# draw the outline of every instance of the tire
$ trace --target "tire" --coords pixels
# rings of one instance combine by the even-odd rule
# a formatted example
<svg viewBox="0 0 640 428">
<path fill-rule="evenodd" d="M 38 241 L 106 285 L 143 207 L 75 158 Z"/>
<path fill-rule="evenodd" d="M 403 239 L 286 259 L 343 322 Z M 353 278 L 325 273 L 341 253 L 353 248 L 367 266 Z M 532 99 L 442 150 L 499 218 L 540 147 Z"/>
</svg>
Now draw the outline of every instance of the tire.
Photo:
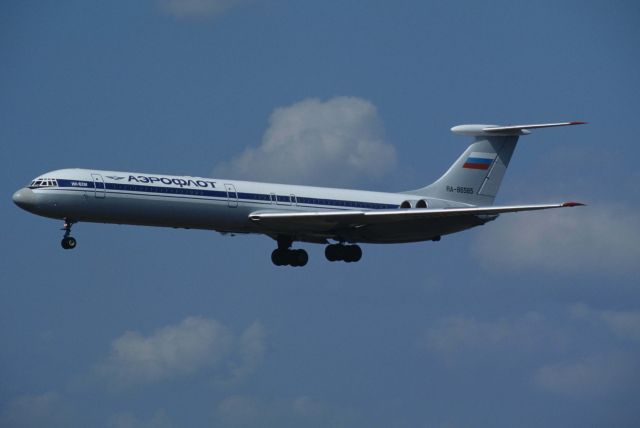
<svg viewBox="0 0 640 428">
<path fill-rule="evenodd" d="M 293 254 L 292 261 L 293 261 L 292 266 L 296 266 L 300 267 L 305 266 L 308 262 L 308 253 L 304 250 L 300 249 L 302 250 L 296 250 L 292 251 L 292 256 Z"/>
<path fill-rule="evenodd" d="M 328 261 L 333 262 L 337 260 L 335 256 L 335 247 L 332 243 L 325 248 L 325 256 Z"/>
<path fill-rule="evenodd" d="M 362 252 L 361 248 L 357 245 L 351 245 L 348 250 L 348 254 L 349 262 L 358 262 L 362 257 Z"/>
<path fill-rule="evenodd" d="M 76 247 L 77 243 L 76 239 L 72 237 L 66 237 L 62 239 L 61 244 L 62 248 L 66 250 L 70 249 L 74 249 Z"/>
<path fill-rule="evenodd" d="M 277 266 L 281 266 L 285 264 L 285 258 L 282 250 L 277 249 L 272 252 L 271 257 L 272 263 Z"/>
</svg>

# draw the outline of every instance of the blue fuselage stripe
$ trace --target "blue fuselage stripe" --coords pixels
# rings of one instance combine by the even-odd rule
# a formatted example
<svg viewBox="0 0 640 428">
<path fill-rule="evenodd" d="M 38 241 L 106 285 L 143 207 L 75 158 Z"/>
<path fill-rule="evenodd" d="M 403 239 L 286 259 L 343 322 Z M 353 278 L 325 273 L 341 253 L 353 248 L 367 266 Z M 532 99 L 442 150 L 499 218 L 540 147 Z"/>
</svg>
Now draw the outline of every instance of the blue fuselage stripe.
<svg viewBox="0 0 640 428">
<path fill-rule="evenodd" d="M 261 203 L 272 203 L 271 194 L 250 193 L 219 190 L 208 190 L 185 187 L 173 187 L 155 186 L 135 184 L 107 183 L 77 180 L 56 179 L 59 188 L 70 188 L 80 190 L 104 191 L 109 190 L 124 194 L 132 192 L 166 196 L 179 195 L 195 197 L 199 199 L 209 198 L 228 199 L 242 201 L 253 201 Z M 338 208 L 383 209 L 396 209 L 399 205 L 359 201 L 329 199 L 287 195 L 275 195 L 276 199 L 273 203 L 286 204 L 330 206 Z"/>
</svg>

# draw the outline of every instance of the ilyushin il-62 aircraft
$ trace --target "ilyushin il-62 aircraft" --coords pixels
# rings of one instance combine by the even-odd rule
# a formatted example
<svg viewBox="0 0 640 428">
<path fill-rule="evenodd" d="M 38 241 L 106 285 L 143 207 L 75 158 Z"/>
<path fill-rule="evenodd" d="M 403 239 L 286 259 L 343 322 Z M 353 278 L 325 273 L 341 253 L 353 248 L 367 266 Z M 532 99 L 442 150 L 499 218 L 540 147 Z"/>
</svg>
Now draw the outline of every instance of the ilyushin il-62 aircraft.
<svg viewBox="0 0 640 428">
<path fill-rule="evenodd" d="M 403 243 L 423 241 L 439 241 L 442 236 L 479 226 L 494 220 L 502 213 L 550 209 L 584 205 L 576 202 L 548 204 L 493 206 L 494 200 L 517 143 L 519 136 L 529 134 L 531 129 L 583 124 L 584 121 L 507 126 L 485 125 L 462 125 L 453 127 L 451 132 L 473 137 L 474 141 L 438 180 L 426 187 L 397 193 L 389 193 L 193 177 L 83 169 L 62 169 L 46 173 L 32 181 L 30 185 L 15 192 L 12 201 L 21 208 L 35 214 L 64 221 L 64 235 L 61 244 L 64 249 L 74 249 L 77 243 L 71 235 L 72 225 L 78 222 L 107 223 L 212 230 L 227 234 L 259 233 L 269 236 L 278 243 L 271 255 L 274 265 L 305 266 L 309 260 L 305 249 L 291 249 L 294 242 L 326 244 L 325 255 L 329 261 L 357 262 L 363 257 L 359 243 Z"/>
</svg>

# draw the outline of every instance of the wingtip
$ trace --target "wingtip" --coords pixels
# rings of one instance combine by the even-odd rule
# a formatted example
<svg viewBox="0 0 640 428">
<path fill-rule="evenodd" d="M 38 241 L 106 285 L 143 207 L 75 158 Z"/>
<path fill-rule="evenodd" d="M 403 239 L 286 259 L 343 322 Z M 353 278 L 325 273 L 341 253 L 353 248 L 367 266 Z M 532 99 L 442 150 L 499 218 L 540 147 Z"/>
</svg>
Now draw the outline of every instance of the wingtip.
<svg viewBox="0 0 640 428">
<path fill-rule="evenodd" d="M 572 121 L 568 123 L 571 125 L 579 125 L 588 124 L 588 122 L 580 121 Z"/>
<path fill-rule="evenodd" d="M 564 207 L 572 207 L 581 206 L 585 206 L 585 204 L 583 203 L 571 201 L 567 202 L 565 202 L 561 205 Z"/>
</svg>

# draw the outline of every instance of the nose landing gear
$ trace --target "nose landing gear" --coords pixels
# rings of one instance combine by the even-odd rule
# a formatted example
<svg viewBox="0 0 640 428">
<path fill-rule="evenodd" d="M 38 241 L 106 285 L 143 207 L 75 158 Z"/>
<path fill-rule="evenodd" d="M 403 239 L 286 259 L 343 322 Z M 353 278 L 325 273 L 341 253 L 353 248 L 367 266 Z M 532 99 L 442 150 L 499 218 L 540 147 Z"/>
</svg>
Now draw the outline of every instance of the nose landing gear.
<svg viewBox="0 0 640 428">
<path fill-rule="evenodd" d="M 77 243 L 76 239 L 70 236 L 71 232 L 71 227 L 74 222 L 66 219 L 63 227 L 64 228 L 60 229 L 65 231 L 63 239 L 61 241 L 61 245 L 63 249 L 73 249 L 76 247 Z"/>
</svg>

